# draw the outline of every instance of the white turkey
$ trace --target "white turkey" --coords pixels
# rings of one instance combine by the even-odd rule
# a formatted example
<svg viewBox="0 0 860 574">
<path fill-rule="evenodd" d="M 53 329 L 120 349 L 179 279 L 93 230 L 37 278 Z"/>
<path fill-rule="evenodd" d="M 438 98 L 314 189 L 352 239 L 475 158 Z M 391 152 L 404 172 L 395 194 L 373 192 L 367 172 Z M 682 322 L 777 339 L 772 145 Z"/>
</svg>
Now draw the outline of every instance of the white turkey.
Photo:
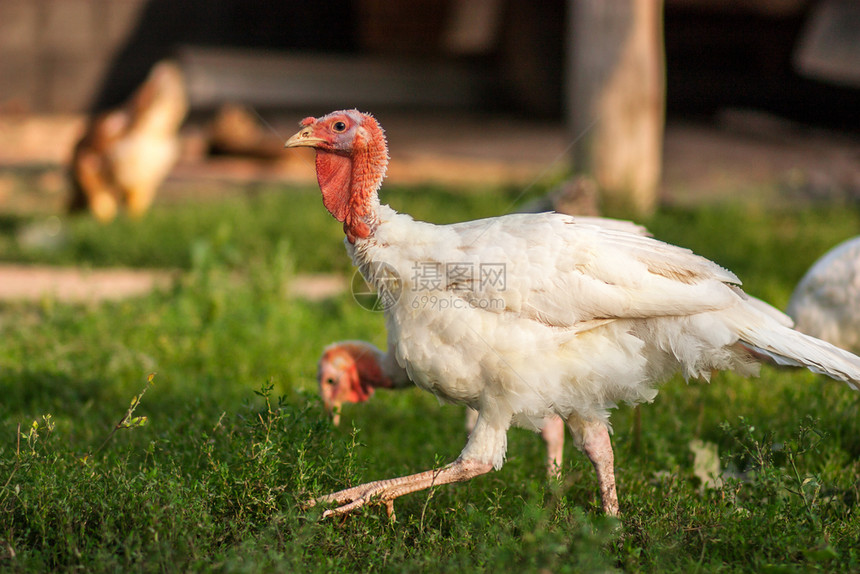
<svg viewBox="0 0 860 574">
<path fill-rule="evenodd" d="M 860 237 L 855 237 L 836 246 L 815 262 L 798 284 L 788 304 L 787 312 L 795 321 L 797 330 L 827 341 L 839 347 L 856 352 L 860 350 Z"/>
<path fill-rule="evenodd" d="M 318 389 L 325 409 L 330 415 L 335 425 L 339 425 L 341 406 L 346 403 L 363 403 L 370 399 L 376 389 L 403 389 L 413 386 L 405 370 L 397 362 L 391 350 L 385 353 L 370 343 L 363 341 L 340 341 L 327 346 L 318 362 L 317 377 Z M 564 435 L 564 422 L 554 414 L 544 422 L 541 428 L 541 435 L 547 447 L 546 467 L 549 477 L 559 477 L 563 459 Z M 642 235 L 650 235 L 646 228 L 630 222 L 591 216 L 581 216 L 578 220 L 615 229 L 623 230 Z M 471 433 L 477 421 L 477 411 L 467 407 L 466 422 L 467 433 Z"/>
<path fill-rule="evenodd" d="M 325 348 L 318 364 L 317 379 L 319 392 L 326 410 L 332 417 L 333 422 L 337 426 L 340 420 L 340 407 L 346 403 L 362 403 L 370 399 L 376 389 L 402 389 L 411 387 L 412 383 L 406 372 L 395 360 L 393 353 L 385 353 L 370 343 L 363 341 L 341 341 L 330 345 Z M 549 477 L 558 477 L 563 460 L 564 422 L 556 416 L 551 416 L 542 426 L 541 433 L 547 448 L 546 465 Z M 466 418 L 466 432 L 471 433 L 477 421 L 477 412 L 468 408 Z"/>
<path fill-rule="evenodd" d="M 376 500 L 393 512 L 394 498 L 434 486 L 471 479 L 504 465 L 508 429 L 512 424 L 535 428 L 554 413 L 565 421 L 577 446 L 595 466 L 603 511 L 610 516 L 619 514 L 609 429 L 609 411 L 622 401 L 633 404 L 654 400 L 657 385 L 679 371 L 687 378 L 709 379 L 714 370 L 732 370 L 747 375 L 756 374 L 761 355 L 782 364 L 804 366 L 847 382 L 856 390 L 860 381 L 860 358 L 785 326 L 789 320 L 776 310 L 749 299 L 734 274 L 688 250 L 622 230 L 580 222 L 577 218 L 555 213 L 517 214 L 450 225 L 436 225 L 417 221 L 380 203 L 377 195 L 389 162 L 384 132 L 373 117 L 351 109 L 301 121 L 301 128 L 285 145 L 316 149 L 316 171 L 325 207 L 344 227 L 348 255 L 384 301 L 387 332 L 397 361 L 415 384 L 445 401 L 465 404 L 479 412 L 477 423 L 458 459 L 441 469 L 356 486 L 315 499 L 314 503 L 336 503 L 323 516 L 345 514 Z"/>
</svg>

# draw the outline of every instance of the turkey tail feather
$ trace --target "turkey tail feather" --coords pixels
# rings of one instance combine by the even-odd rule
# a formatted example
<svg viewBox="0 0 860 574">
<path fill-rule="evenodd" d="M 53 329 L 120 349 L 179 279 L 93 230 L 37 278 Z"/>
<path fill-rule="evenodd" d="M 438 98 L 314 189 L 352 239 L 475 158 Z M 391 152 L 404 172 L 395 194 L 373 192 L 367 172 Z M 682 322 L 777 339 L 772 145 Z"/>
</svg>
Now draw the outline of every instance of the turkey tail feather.
<svg viewBox="0 0 860 574">
<path fill-rule="evenodd" d="M 755 351 L 770 358 L 779 365 L 787 366 L 804 367 L 814 372 L 844 381 L 855 390 L 860 391 L 860 357 L 821 340 L 804 334 L 790 328 L 769 321 L 759 326 L 746 326 L 740 330 L 741 340 Z"/>
</svg>

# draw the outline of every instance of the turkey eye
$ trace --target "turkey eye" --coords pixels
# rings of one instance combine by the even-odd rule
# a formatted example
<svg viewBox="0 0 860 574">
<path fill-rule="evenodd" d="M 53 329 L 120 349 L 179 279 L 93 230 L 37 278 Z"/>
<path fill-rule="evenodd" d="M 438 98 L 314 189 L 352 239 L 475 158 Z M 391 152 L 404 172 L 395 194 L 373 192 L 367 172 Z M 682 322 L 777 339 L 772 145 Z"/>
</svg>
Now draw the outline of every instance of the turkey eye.
<svg viewBox="0 0 860 574">
<path fill-rule="evenodd" d="M 339 132 L 343 132 L 346 130 L 346 126 L 345 122 L 341 121 L 337 121 L 332 125 L 332 129 L 336 132 L 341 133 Z"/>
<path fill-rule="evenodd" d="M 335 380 L 332 378 L 330 377 L 326 379 L 326 383 L 330 385 L 334 385 L 335 384 Z"/>
</svg>

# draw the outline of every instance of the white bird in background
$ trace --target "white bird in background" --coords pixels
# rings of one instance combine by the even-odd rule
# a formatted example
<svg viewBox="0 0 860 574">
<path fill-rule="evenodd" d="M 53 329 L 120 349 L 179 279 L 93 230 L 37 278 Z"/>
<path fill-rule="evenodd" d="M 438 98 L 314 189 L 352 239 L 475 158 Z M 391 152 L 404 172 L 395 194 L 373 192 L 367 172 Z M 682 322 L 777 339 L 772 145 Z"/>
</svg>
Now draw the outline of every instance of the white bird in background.
<svg viewBox="0 0 860 574">
<path fill-rule="evenodd" d="M 391 513 L 396 497 L 434 486 L 467 480 L 503 466 L 507 445 L 507 429 L 513 424 L 536 428 L 553 413 L 565 421 L 577 446 L 595 466 L 604 513 L 617 516 L 618 510 L 608 412 L 620 402 L 651 402 L 657 394 L 656 385 L 679 371 L 687 378 L 709 379 L 713 370 L 732 370 L 750 376 L 758 371 L 757 357 L 766 356 L 780 364 L 801 366 L 846 381 L 856 390 L 860 381 L 860 358 L 786 326 L 786 316 L 747 297 L 734 274 L 688 250 L 628 232 L 580 222 L 575 217 L 554 213 L 519 214 L 449 225 L 435 225 L 417 221 L 380 203 L 377 194 L 387 169 L 388 151 L 383 132 L 374 117 L 351 109 L 301 121 L 302 128 L 285 145 L 316 149 L 316 169 L 325 207 L 344 227 L 348 255 L 384 301 L 387 332 L 397 361 L 415 384 L 445 401 L 465 404 L 479 412 L 477 423 L 458 459 L 441 469 L 356 486 L 318 498 L 314 503 L 337 503 L 322 516 L 345 514 L 373 501 L 383 502 Z"/>
<path fill-rule="evenodd" d="M 860 237 L 855 237 L 836 246 L 815 262 L 798 284 L 788 304 L 787 312 L 795 321 L 797 330 L 829 342 L 839 347 L 856 352 L 860 350 Z"/>
</svg>

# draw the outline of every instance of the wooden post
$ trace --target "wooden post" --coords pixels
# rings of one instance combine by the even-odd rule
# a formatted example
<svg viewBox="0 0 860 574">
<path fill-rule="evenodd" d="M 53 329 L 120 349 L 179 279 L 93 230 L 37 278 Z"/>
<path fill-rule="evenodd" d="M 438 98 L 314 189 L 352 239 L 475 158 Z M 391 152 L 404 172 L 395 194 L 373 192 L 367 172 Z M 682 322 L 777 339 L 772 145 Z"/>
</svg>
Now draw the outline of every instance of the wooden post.
<svg viewBox="0 0 860 574">
<path fill-rule="evenodd" d="M 603 198 L 610 208 L 632 209 L 635 215 L 642 216 L 652 213 L 656 207 L 662 159 L 662 141 L 664 121 L 665 77 L 662 24 L 662 0 L 568 0 L 567 116 L 571 137 L 578 139 L 573 149 L 574 171 L 593 178 L 601 190 Z"/>
</svg>

